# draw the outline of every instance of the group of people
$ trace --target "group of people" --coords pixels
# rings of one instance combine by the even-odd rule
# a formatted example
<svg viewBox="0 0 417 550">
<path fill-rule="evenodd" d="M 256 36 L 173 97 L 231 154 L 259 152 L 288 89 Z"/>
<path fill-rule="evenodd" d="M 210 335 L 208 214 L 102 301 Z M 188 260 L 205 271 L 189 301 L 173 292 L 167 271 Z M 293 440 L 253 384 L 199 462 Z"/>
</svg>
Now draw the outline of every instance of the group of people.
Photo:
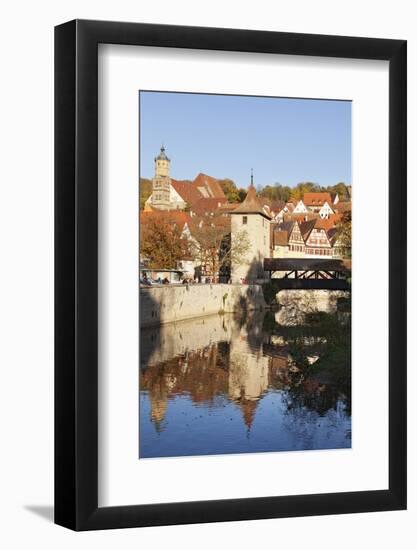
<svg viewBox="0 0 417 550">
<path fill-rule="evenodd" d="M 187 277 L 189 278 L 185 277 L 181 280 L 182 284 L 202 284 L 200 283 L 206 284 L 210 284 L 215 281 L 213 281 L 210 277 L 193 277 L 195 278 Z"/>
<path fill-rule="evenodd" d="M 151 286 L 156 284 L 165 285 L 170 284 L 170 280 L 166 277 L 162 278 L 160 276 L 156 279 L 152 279 L 148 276 L 146 272 L 142 272 L 140 279 L 140 284 L 146 286 Z M 195 277 L 184 277 L 176 283 L 181 284 L 211 284 L 215 282 L 214 278 L 197 276 Z"/>
<path fill-rule="evenodd" d="M 160 284 L 165 285 L 170 283 L 169 279 L 166 277 L 162 278 L 160 277 L 156 278 L 158 279 L 152 280 L 148 277 L 146 272 L 144 272 L 140 278 L 140 283 L 146 286 L 152 286 L 152 284 Z"/>
</svg>

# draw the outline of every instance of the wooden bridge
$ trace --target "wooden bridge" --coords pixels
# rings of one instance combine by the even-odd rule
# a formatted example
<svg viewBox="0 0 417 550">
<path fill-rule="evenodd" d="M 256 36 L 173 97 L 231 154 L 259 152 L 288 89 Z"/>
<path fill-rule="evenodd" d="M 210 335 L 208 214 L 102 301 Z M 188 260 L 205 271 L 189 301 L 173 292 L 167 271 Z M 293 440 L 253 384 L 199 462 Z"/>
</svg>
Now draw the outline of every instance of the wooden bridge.
<svg viewBox="0 0 417 550">
<path fill-rule="evenodd" d="M 351 260 L 344 260 L 321 258 L 268 258 L 264 260 L 264 271 L 269 272 L 271 277 L 270 281 L 276 286 L 278 290 L 289 289 L 317 289 L 340 290 L 350 290 L 350 285 L 347 279 L 351 274 Z M 272 277 L 278 273 L 278 277 Z"/>
</svg>

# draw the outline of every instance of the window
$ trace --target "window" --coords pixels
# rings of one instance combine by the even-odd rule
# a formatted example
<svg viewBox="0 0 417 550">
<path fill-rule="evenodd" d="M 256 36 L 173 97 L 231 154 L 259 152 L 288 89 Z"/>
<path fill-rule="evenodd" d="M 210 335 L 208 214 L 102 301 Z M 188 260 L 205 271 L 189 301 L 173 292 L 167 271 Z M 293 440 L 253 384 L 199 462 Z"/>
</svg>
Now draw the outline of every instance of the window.
<svg viewBox="0 0 417 550">
<path fill-rule="evenodd" d="M 247 216 L 243 216 L 242 221 L 242 222 L 244 225 L 247 224 Z"/>
</svg>

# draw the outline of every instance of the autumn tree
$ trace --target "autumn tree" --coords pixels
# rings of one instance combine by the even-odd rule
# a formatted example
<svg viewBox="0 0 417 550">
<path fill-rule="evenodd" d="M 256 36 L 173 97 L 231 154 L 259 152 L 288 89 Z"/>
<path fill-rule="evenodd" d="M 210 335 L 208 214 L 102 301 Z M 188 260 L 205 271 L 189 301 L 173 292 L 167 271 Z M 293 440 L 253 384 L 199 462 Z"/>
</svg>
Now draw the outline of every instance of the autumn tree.
<svg viewBox="0 0 417 550">
<path fill-rule="evenodd" d="M 230 218 L 216 213 L 211 216 L 198 218 L 193 220 L 192 234 L 194 241 L 192 248 L 192 254 L 194 258 L 208 275 L 215 278 L 220 274 L 230 273 L 230 268 L 232 263 L 237 264 L 241 263 L 250 246 L 249 238 L 245 230 L 234 236 L 232 247 L 231 236 L 231 225 Z"/>
<path fill-rule="evenodd" d="M 143 210 L 145 205 L 146 200 L 148 199 L 152 192 L 152 180 L 145 178 L 140 178 L 139 185 L 139 195 L 140 209 Z"/>
<path fill-rule="evenodd" d="M 229 202 L 238 202 L 239 199 L 238 190 L 234 181 L 228 178 L 226 178 L 218 180 L 223 191 L 226 197 Z"/>
<path fill-rule="evenodd" d="M 328 186 L 328 187 L 324 189 L 332 193 L 337 193 L 341 201 L 345 201 L 350 200 L 350 198 L 348 190 L 346 184 L 342 182 L 340 182 L 332 186 Z"/>
<path fill-rule="evenodd" d="M 320 186 L 314 183 L 310 182 L 301 182 L 296 185 L 291 191 L 291 197 L 290 197 L 292 201 L 297 201 L 302 200 L 305 193 L 312 192 L 319 192 L 323 190 Z"/>
<path fill-rule="evenodd" d="M 263 187 L 259 194 L 260 196 L 268 199 L 272 201 L 282 201 L 287 202 L 290 198 L 292 189 L 288 186 L 284 186 L 278 183 L 273 184 L 275 185 L 267 185 Z"/>
<path fill-rule="evenodd" d="M 141 221 L 140 248 L 140 255 L 146 262 L 148 267 L 152 269 L 173 269 L 177 268 L 177 263 L 190 255 L 190 243 L 182 234 L 181 230 L 175 222 L 169 219 L 169 214 L 165 217 L 152 215 Z"/>
<path fill-rule="evenodd" d="M 246 197 L 247 193 L 247 190 L 242 188 L 239 188 L 238 191 L 238 202 L 243 202 Z"/>
<path fill-rule="evenodd" d="M 218 180 L 227 199 L 230 203 L 242 202 L 246 196 L 248 190 L 241 188 L 237 188 L 237 187 L 234 181 L 228 178 Z"/>
<path fill-rule="evenodd" d="M 338 232 L 337 241 L 337 247 L 340 251 L 343 258 L 351 258 L 352 238 L 352 226 L 351 211 L 349 210 L 344 213 L 340 221 L 336 227 Z"/>
</svg>

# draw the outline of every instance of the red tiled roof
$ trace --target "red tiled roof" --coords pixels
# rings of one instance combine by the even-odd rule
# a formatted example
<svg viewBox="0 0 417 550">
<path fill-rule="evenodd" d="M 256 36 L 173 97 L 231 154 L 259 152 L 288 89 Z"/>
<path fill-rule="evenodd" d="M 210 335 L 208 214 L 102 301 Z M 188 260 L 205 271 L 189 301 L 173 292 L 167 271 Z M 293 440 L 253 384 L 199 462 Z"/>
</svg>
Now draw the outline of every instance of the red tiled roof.
<svg viewBox="0 0 417 550">
<path fill-rule="evenodd" d="M 329 205 L 333 205 L 333 201 L 329 192 L 308 192 L 303 195 L 303 201 L 306 206 L 322 206 L 326 201 Z"/>
<path fill-rule="evenodd" d="M 210 176 L 200 173 L 192 182 L 185 180 L 176 180 L 171 177 L 171 183 L 176 192 L 178 193 L 185 202 L 191 206 L 195 205 L 196 202 L 202 198 L 211 198 L 227 200 L 225 196 L 218 180 Z M 208 196 L 205 196 L 206 192 Z"/>
<path fill-rule="evenodd" d="M 209 213 L 217 211 L 224 205 L 227 203 L 226 197 L 220 198 L 210 198 L 202 197 L 191 207 L 192 212 L 200 216 Z"/>
<path fill-rule="evenodd" d="M 221 212 L 227 213 L 232 211 L 239 206 L 240 203 L 233 203 L 225 202 L 221 204 L 220 209 Z"/>
<path fill-rule="evenodd" d="M 304 212 L 306 213 L 292 214 L 284 214 L 284 221 L 294 221 L 303 222 L 312 220 L 318 218 L 318 213 L 310 212 Z"/>
<path fill-rule="evenodd" d="M 176 180 L 171 178 L 171 185 L 184 201 L 191 206 L 197 202 L 202 196 L 196 187 L 190 182 L 182 180 Z"/>
<path fill-rule="evenodd" d="M 199 173 L 191 184 L 197 189 L 199 187 L 203 187 L 207 190 L 209 197 L 216 198 L 225 198 L 225 196 L 221 186 L 218 180 L 212 177 L 202 173 Z"/>
<path fill-rule="evenodd" d="M 328 217 L 328 219 L 324 219 L 318 218 L 316 222 L 316 228 L 319 229 L 324 229 L 325 231 L 329 231 L 330 229 L 335 227 L 340 220 L 342 215 L 338 214 L 333 214 Z"/>
<path fill-rule="evenodd" d="M 336 226 L 342 216 L 335 214 L 326 219 L 322 219 L 318 217 L 313 218 L 308 221 L 298 221 L 298 225 L 304 241 L 305 242 L 307 241 L 313 229 L 324 230 L 329 240 L 333 239 L 337 231 Z M 279 227 L 282 229 L 283 224 Z M 291 232 L 289 230 L 289 235 Z"/>
</svg>

